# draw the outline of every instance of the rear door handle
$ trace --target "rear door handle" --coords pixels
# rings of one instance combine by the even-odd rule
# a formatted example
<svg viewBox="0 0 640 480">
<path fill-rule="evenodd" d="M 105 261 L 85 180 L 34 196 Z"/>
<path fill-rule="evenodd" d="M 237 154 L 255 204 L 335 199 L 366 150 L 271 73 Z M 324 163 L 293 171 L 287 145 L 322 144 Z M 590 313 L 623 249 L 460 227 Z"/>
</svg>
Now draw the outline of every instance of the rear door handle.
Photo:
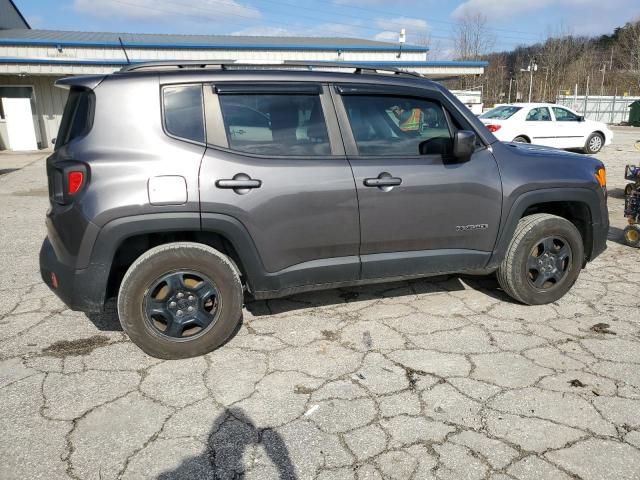
<svg viewBox="0 0 640 480">
<path fill-rule="evenodd" d="M 258 179 L 253 179 L 247 175 L 240 173 L 242 174 L 237 174 L 231 179 L 221 179 L 216 181 L 215 184 L 217 188 L 226 189 L 233 189 L 235 193 L 242 194 L 248 193 L 251 189 L 260 188 L 262 184 L 262 181 Z"/>
<path fill-rule="evenodd" d="M 368 187 L 377 187 L 381 188 L 386 187 L 391 187 L 398 186 L 402 184 L 402 179 L 398 177 L 394 177 L 387 172 L 381 172 L 377 178 L 364 178 L 363 184 Z"/>
</svg>

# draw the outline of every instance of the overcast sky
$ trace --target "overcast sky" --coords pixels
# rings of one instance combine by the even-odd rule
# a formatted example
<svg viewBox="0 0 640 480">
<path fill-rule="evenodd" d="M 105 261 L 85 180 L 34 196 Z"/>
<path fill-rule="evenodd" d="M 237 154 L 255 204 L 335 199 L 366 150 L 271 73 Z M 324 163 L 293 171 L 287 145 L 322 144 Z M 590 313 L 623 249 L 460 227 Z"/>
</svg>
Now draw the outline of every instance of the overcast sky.
<svg viewBox="0 0 640 480">
<path fill-rule="evenodd" d="M 396 42 L 400 28 L 406 28 L 409 43 L 430 43 L 439 56 L 447 56 L 452 46 L 452 31 L 455 20 L 466 12 L 482 12 L 488 18 L 496 49 L 508 49 L 519 44 L 532 44 L 542 39 L 550 32 L 569 32 L 575 34 L 601 34 L 640 16 L 640 0 L 468 0 L 464 1 L 442 0 L 55 0 L 14 0 L 33 28 L 48 29 L 153 33 L 178 33 L 275 35 L 348 36 L 384 40 Z"/>
</svg>

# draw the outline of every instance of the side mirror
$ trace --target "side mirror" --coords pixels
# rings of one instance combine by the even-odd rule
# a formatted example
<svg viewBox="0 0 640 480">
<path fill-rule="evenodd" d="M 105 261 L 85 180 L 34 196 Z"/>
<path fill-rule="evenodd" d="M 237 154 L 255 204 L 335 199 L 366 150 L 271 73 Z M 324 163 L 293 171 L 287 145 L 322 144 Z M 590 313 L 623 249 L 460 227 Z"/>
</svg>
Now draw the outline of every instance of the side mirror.
<svg viewBox="0 0 640 480">
<path fill-rule="evenodd" d="M 468 161 L 476 149 L 476 135 L 473 131 L 461 130 L 455 133 L 453 145 L 453 157 L 458 160 L 463 161 Z"/>
<path fill-rule="evenodd" d="M 56 143 L 56 137 L 55 137 L 51 139 L 51 143 L 54 147 Z"/>
<path fill-rule="evenodd" d="M 585 121 L 585 117 L 583 116 L 578 116 L 578 122 L 583 122 Z"/>
</svg>

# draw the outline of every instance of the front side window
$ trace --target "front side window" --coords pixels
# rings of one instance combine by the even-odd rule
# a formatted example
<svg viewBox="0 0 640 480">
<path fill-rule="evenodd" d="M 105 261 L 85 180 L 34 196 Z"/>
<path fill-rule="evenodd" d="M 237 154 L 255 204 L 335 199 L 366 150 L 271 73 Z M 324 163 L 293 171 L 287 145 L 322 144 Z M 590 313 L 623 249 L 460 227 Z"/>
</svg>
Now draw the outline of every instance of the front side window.
<svg viewBox="0 0 640 480">
<path fill-rule="evenodd" d="M 553 107 L 554 114 L 556 119 L 556 121 L 577 121 L 579 120 L 578 116 L 571 112 L 565 109 L 556 107 Z"/>
<path fill-rule="evenodd" d="M 538 107 L 540 108 L 535 108 L 531 110 L 528 114 L 526 118 L 527 121 L 551 121 L 551 118 L 549 110 L 547 107 Z"/>
<path fill-rule="evenodd" d="M 404 97 L 355 95 L 342 97 L 349 119 L 354 138 L 360 155 L 414 156 L 422 154 L 447 154 L 451 152 L 452 144 L 452 136 L 447 119 L 440 104 L 429 100 Z"/>
<path fill-rule="evenodd" d="M 479 118 L 490 119 L 495 119 L 504 120 L 508 119 L 521 109 L 521 107 L 511 106 L 499 106 L 479 116 Z"/>
<path fill-rule="evenodd" d="M 222 94 L 219 99 L 230 149 L 260 155 L 293 156 L 316 156 L 331 155 L 329 138 L 319 95 L 291 94 Z"/>
<path fill-rule="evenodd" d="M 191 140 L 197 142 L 204 142 L 204 127 L 202 99 L 202 85 L 182 85 L 178 86 L 164 87 L 163 92 L 164 115 L 166 131 L 171 135 L 184 139 Z"/>
</svg>

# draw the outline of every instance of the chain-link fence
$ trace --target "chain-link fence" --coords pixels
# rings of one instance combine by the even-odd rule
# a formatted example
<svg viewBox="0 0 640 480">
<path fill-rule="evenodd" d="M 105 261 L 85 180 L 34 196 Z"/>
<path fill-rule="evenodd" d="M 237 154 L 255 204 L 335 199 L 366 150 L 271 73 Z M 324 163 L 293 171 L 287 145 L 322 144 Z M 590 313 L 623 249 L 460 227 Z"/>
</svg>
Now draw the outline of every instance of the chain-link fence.
<svg viewBox="0 0 640 480">
<path fill-rule="evenodd" d="M 629 107 L 633 102 L 640 99 L 640 97 L 620 96 L 587 96 L 559 95 L 556 101 L 557 103 L 568 107 L 589 119 L 599 121 L 610 124 L 620 124 L 628 121 L 630 112 Z"/>
</svg>

